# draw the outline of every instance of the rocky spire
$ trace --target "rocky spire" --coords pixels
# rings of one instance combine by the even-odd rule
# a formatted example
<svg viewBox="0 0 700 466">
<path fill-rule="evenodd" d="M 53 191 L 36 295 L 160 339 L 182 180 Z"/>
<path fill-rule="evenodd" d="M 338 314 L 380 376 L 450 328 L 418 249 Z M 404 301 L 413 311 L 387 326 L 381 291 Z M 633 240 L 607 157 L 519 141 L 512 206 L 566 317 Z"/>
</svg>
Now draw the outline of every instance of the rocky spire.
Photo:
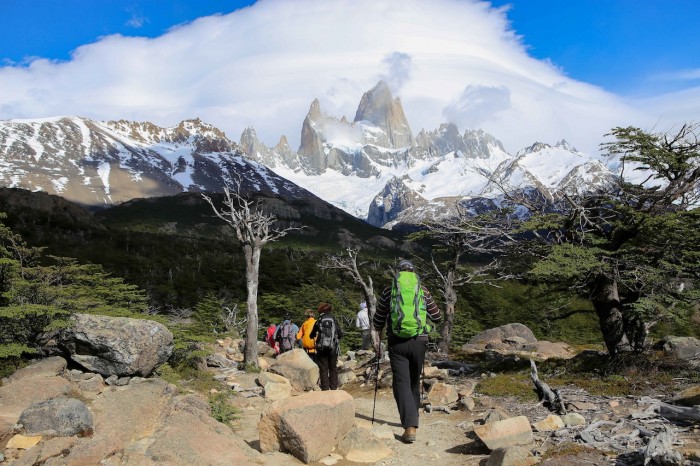
<svg viewBox="0 0 700 466">
<path fill-rule="evenodd" d="M 311 105 L 308 113 L 302 125 L 300 146 L 298 152 L 300 156 L 306 158 L 307 166 L 318 173 L 326 169 L 325 162 L 322 158 L 323 154 L 323 144 L 320 133 L 320 122 L 323 117 L 318 99 L 314 99 Z"/>
<path fill-rule="evenodd" d="M 288 141 L 285 135 L 282 135 L 278 143 L 274 148 L 274 151 L 283 156 L 287 157 L 291 155 L 292 153 L 291 149 L 288 143 Z"/>
<path fill-rule="evenodd" d="M 413 145 L 415 141 L 405 115 L 399 98 L 394 99 L 388 86 L 384 81 L 380 81 L 375 87 L 364 94 L 358 107 L 354 121 L 367 121 L 383 129 L 386 133 L 389 139 L 391 146 L 395 148 L 405 147 Z"/>
<path fill-rule="evenodd" d="M 257 134 L 254 128 L 249 126 L 245 128 L 240 137 L 240 144 L 246 154 L 255 160 L 259 160 L 262 156 L 268 152 L 267 148 L 259 141 Z"/>
</svg>

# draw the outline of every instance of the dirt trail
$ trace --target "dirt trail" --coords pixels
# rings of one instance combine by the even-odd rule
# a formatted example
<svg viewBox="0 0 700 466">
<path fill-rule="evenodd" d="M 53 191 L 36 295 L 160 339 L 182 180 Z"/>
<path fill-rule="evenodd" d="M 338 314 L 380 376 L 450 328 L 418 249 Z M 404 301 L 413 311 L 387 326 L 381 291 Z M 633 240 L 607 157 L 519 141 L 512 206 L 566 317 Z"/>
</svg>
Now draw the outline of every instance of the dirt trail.
<svg viewBox="0 0 700 466">
<path fill-rule="evenodd" d="M 468 435 L 472 432 L 471 427 L 466 429 L 460 425 L 467 425 L 484 414 L 478 411 L 472 412 L 453 411 L 449 414 L 438 411 L 427 413 L 421 410 L 420 415 L 420 426 L 417 433 L 417 441 L 412 444 L 405 444 L 400 439 L 403 429 L 400 424 L 399 414 L 390 388 L 378 390 L 376 403 L 374 429 L 383 432 L 390 430 L 395 438 L 384 439 L 386 444 L 395 454 L 377 463 L 379 465 L 388 465 L 424 466 L 437 461 L 441 466 L 450 465 L 478 465 L 488 457 L 489 451 Z M 374 388 L 351 386 L 347 391 L 355 398 L 356 416 L 357 421 L 371 423 L 374 397 Z M 357 464 L 344 461 L 337 463 L 343 466 Z"/>
</svg>

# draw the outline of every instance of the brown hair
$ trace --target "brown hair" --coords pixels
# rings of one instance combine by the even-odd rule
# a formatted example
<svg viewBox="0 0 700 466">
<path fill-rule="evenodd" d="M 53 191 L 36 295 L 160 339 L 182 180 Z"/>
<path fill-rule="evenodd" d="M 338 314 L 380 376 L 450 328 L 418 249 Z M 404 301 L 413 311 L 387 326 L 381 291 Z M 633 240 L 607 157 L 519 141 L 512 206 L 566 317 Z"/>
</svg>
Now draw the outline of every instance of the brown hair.
<svg viewBox="0 0 700 466">
<path fill-rule="evenodd" d="M 319 314 L 327 313 L 331 311 L 331 305 L 327 303 L 323 302 L 321 302 L 318 306 L 317 310 Z"/>
<path fill-rule="evenodd" d="M 312 309 L 306 309 L 305 311 L 305 315 L 310 318 L 315 316 L 315 311 Z"/>
</svg>

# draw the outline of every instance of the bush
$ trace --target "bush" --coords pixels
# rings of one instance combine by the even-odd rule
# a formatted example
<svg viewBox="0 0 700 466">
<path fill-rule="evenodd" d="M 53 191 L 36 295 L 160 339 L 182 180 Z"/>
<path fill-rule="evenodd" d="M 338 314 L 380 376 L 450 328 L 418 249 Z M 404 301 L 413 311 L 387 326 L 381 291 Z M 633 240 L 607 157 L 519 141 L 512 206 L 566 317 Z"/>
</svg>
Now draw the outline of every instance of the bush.
<svg viewBox="0 0 700 466">
<path fill-rule="evenodd" d="M 218 421 L 231 426 L 231 423 L 239 417 L 239 412 L 230 402 L 232 395 L 230 391 L 223 391 L 210 394 L 208 399 L 211 410 L 211 416 Z"/>
</svg>

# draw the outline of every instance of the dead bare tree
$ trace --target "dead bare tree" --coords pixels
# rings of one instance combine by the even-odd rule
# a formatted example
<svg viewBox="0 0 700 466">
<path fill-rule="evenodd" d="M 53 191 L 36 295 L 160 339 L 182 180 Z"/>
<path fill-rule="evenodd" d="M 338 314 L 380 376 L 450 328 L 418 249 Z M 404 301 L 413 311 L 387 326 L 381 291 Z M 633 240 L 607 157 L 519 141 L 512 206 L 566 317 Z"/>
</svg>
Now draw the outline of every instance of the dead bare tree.
<svg viewBox="0 0 700 466">
<path fill-rule="evenodd" d="M 438 249 L 444 249 L 447 255 L 447 261 L 438 263 L 433 254 L 431 258 L 432 266 L 440 282 L 445 306 L 445 312 L 438 349 L 447 354 L 451 342 L 457 299 L 457 287 L 467 284 L 485 284 L 497 287 L 499 281 L 514 278 L 514 275 L 503 271 L 498 260 L 494 258 L 485 265 L 474 267 L 464 267 L 462 263 L 466 254 L 480 254 L 492 257 L 504 251 L 507 245 L 514 241 L 509 232 L 512 229 L 507 215 L 499 216 L 470 217 L 464 212 L 460 212 L 460 221 L 425 224 L 427 235 L 439 243 Z"/>
<path fill-rule="evenodd" d="M 361 275 L 360 268 L 368 264 L 368 260 L 358 263 L 358 255 L 361 250 L 347 247 L 345 254 L 334 254 L 328 255 L 324 262 L 320 263 L 319 266 L 322 270 L 337 270 L 349 277 L 361 288 L 364 299 L 367 304 L 369 319 L 371 324 L 376 311 L 377 299 L 374 292 L 373 283 L 371 276 L 367 275 L 366 279 Z M 374 346 L 379 340 L 379 334 L 372 329 L 372 340 Z"/>
<path fill-rule="evenodd" d="M 257 298 L 259 279 L 259 266 L 262 249 L 268 242 L 275 241 L 286 235 L 288 231 L 301 229 L 297 227 L 289 227 L 281 229 L 273 228 L 277 220 L 275 216 L 264 212 L 260 200 L 254 201 L 241 197 L 239 181 L 232 192 L 229 186 L 225 186 L 223 204 L 221 208 L 217 207 L 210 197 L 205 194 L 201 195 L 210 205 L 216 215 L 233 229 L 242 249 L 245 259 L 246 269 L 247 307 L 244 364 L 258 367 L 258 350 L 257 346 L 258 316 Z"/>
<path fill-rule="evenodd" d="M 243 334 L 243 330 L 247 328 L 246 327 L 247 317 L 240 317 L 239 312 L 238 305 L 234 303 L 233 307 L 223 306 L 224 321 L 224 325 L 228 332 L 233 331 L 237 333 L 238 335 Z"/>
</svg>

